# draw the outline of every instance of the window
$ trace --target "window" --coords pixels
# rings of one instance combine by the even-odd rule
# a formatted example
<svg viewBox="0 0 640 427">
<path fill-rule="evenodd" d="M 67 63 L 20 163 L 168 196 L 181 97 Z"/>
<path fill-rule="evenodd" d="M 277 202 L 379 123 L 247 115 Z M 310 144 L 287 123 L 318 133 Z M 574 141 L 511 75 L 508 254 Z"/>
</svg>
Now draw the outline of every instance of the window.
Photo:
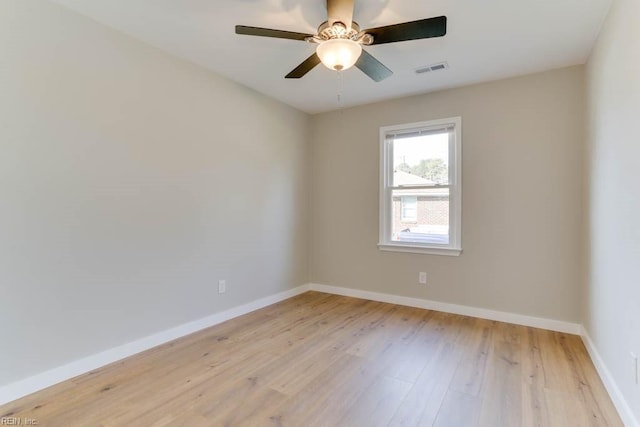
<svg viewBox="0 0 640 427">
<path fill-rule="evenodd" d="M 417 222 L 417 196 L 401 196 L 401 221 L 406 222 Z"/>
<path fill-rule="evenodd" d="M 461 117 L 446 119 L 381 128 L 380 240 L 379 249 L 384 250 L 458 256 L 461 252 Z"/>
</svg>

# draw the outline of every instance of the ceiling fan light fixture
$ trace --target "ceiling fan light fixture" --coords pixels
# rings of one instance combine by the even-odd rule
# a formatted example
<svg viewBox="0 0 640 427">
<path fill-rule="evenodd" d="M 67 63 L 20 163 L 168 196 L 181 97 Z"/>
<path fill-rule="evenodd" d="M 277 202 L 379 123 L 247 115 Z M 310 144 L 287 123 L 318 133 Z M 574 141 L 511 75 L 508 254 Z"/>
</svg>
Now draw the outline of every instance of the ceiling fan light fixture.
<svg viewBox="0 0 640 427">
<path fill-rule="evenodd" d="M 322 63 L 329 69 L 340 71 L 350 68 L 356 63 L 362 52 L 362 46 L 354 40 L 338 38 L 336 39 L 327 40 L 318 45 L 316 52 Z"/>
</svg>

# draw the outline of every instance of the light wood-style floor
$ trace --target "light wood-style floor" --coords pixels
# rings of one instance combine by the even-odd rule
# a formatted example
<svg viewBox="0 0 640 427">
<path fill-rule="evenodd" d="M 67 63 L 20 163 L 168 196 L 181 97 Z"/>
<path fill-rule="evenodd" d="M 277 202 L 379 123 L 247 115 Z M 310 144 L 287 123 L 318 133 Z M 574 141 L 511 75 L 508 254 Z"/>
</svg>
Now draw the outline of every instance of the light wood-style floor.
<svg viewBox="0 0 640 427">
<path fill-rule="evenodd" d="M 431 311 L 313 292 L 309 292 L 148 351 L 0 407 L 0 416 L 37 419 L 39 426 L 313 426 L 515 426 L 618 426 L 622 424 L 578 336 Z"/>
</svg>

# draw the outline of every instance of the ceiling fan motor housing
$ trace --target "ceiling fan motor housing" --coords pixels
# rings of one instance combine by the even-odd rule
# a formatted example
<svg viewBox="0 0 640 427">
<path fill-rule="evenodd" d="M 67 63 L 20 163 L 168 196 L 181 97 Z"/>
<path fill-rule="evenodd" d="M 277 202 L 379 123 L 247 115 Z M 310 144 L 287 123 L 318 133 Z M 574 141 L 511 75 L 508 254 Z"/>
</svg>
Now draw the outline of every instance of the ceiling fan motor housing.
<svg viewBox="0 0 640 427">
<path fill-rule="evenodd" d="M 359 25 L 354 21 L 349 29 L 344 23 L 337 21 L 333 25 L 329 25 L 328 21 L 325 21 L 318 27 L 317 34 L 306 39 L 309 43 L 321 43 L 328 40 L 339 39 L 345 39 L 353 41 L 363 45 L 369 45 L 373 43 L 373 36 L 362 31 L 360 29 Z"/>
</svg>

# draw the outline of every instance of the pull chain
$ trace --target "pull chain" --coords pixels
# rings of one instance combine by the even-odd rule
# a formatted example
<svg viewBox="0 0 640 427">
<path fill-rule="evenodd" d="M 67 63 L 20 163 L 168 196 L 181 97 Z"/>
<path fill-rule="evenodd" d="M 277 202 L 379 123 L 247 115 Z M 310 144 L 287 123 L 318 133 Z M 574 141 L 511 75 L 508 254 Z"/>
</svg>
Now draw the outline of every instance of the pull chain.
<svg viewBox="0 0 640 427">
<path fill-rule="evenodd" d="M 338 86 L 337 101 L 339 109 L 342 111 L 344 110 L 344 106 L 342 101 L 343 87 L 343 79 L 342 74 L 340 70 L 337 71 L 338 81 Z"/>
</svg>

